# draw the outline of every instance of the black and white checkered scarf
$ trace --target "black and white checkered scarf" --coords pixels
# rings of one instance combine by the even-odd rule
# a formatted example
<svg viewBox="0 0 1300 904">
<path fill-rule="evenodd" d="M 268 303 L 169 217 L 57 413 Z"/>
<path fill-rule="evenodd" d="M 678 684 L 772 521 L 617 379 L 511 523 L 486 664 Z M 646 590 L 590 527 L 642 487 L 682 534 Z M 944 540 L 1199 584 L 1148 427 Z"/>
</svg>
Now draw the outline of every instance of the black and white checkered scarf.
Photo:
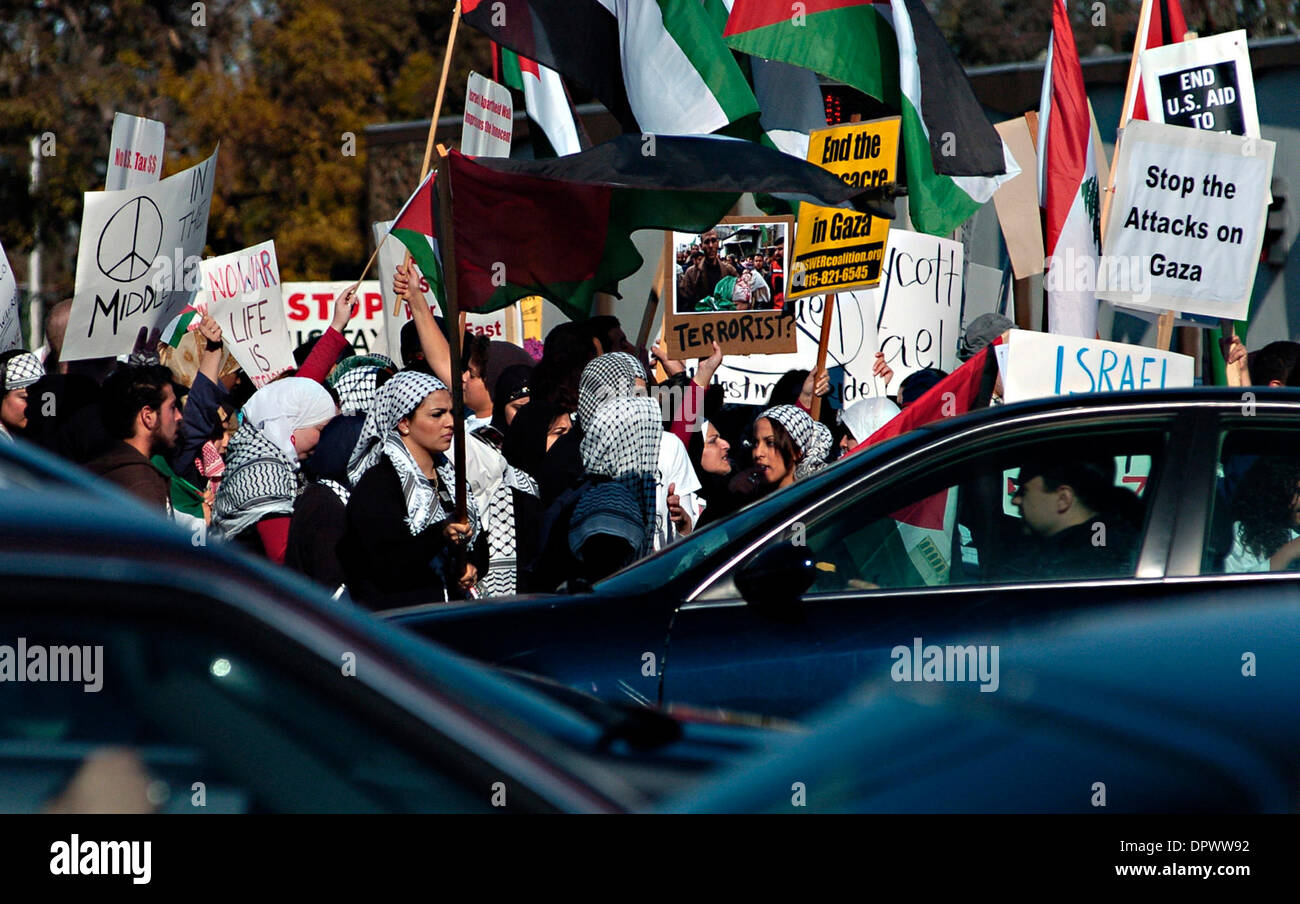
<svg viewBox="0 0 1300 904">
<path fill-rule="evenodd" d="M 613 399 L 631 397 L 637 394 L 635 383 L 637 379 L 645 380 L 644 370 L 633 356 L 622 352 L 613 352 L 600 355 L 588 363 L 581 374 L 577 415 L 579 426 L 586 431 L 588 423 L 600 406 Z"/>
<path fill-rule="evenodd" d="M 355 488 L 363 475 L 384 456 L 393 464 L 401 483 L 407 510 L 406 523 L 412 536 L 418 535 L 431 524 L 450 518 L 453 512 L 450 494 L 455 485 L 454 467 L 445 456 L 438 456 L 436 469 L 443 492 L 439 493 L 421 471 L 397 430 L 398 421 L 412 413 L 431 393 L 447 388 L 442 382 L 433 376 L 413 371 L 403 371 L 385 383 L 379 390 L 369 411 L 348 467 L 349 479 Z M 467 494 L 467 512 L 471 527 L 470 545 L 477 539 L 480 521 L 477 504 L 472 494 Z"/>
<path fill-rule="evenodd" d="M 640 506 L 639 516 L 645 527 L 643 547 L 637 552 L 639 556 L 649 553 L 655 532 L 659 450 L 662 427 L 662 416 L 658 404 L 650 398 L 616 398 L 605 402 L 586 417 L 581 450 L 583 466 L 588 474 L 613 478 L 626 486 Z"/>
<path fill-rule="evenodd" d="M 780 424 L 790 436 L 802 457 L 795 467 L 795 480 L 804 479 L 825 466 L 827 457 L 832 447 L 832 436 L 828 428 L 812 419 L 808 412 L 794 405 L 785 404 L 769 408 L 760 413 L 758 419 L 766 418 Z"/>
</svg>

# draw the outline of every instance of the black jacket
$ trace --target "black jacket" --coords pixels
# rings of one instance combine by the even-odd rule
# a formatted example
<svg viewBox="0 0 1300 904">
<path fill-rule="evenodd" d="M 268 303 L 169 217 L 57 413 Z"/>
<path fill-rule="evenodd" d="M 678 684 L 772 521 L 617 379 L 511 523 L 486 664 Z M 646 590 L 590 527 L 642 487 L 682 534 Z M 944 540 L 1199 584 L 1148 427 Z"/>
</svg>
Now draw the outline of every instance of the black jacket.
<svg viewBox="0 0 1300 904">
<path fill-rule="evenodd" d="M 349 593 L 353 600 L 371 609 L 381 609 L 463 598 L 456 581 L 449 573 L 449 545 L 442 536 L 446 520 L 432 523 L 418 535 L 412 536 L 406 523 L 407 511 L 399 477 L 391 462 L 385 456 L 363 476 L 353 491 L 346 509 L 346 528 L 339 548 Z M 469 559 L 481 573 L 486 569 L 486 542 L 481 531 L 478 540 L 469 553 Z"/>
</svg>

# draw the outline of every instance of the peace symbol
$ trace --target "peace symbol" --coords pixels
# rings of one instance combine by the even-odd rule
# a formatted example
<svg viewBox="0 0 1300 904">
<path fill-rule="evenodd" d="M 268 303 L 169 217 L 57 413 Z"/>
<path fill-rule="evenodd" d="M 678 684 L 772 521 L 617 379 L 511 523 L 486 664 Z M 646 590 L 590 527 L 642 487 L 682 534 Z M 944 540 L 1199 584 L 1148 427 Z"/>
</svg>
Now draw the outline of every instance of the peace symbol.
<svg viewBox="0 0 1300 904">
<path fill-rule="evenodd" d="M 162 245 L 163 218 L 156 204 L 146 196 L 140 196 L 127 202 L 112 215 L 105 226 L 99 240 L 97 252 L 97 263 L 102 273 L 115 281 L 125 283 L 134 281 L 148 272 Z"/>
</svg>

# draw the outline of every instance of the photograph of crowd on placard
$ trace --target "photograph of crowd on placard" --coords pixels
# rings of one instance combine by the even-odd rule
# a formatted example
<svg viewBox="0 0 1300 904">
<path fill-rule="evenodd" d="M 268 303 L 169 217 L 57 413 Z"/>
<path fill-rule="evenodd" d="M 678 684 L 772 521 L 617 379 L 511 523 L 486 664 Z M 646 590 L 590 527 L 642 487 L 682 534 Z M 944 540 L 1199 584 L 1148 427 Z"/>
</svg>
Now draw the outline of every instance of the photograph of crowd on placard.
<svg viewBox="0 0 1300 904">
<path fill-rule="evenodd" d="M 722 222 L 700 234 L 673 232 L 673 249 L 675 255 L 672 310 L 678 314 L 781 310 L 784 299 L 784 270 L 791 230 L 788 221 Z"/>
</svg>

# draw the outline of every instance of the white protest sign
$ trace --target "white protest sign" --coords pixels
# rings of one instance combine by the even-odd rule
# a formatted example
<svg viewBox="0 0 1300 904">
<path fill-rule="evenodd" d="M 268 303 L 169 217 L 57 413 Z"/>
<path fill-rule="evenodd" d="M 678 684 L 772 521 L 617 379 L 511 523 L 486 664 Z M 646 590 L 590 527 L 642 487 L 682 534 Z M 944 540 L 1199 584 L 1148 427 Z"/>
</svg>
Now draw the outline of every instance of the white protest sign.
<svg viewBox="0 0 1300 904">
<path fill-rule="evenodd" d="M 9 263 L 2 244 L 0 244 L 0 352 L 23 347 L 21 332 L 19 310 L 19 293 L 15 276 Z"/>
<path fill-rule="evenodd" d="M 1143 308 L 1233 319 L 1245 319 L 1258 263 L 1269 201 L 1275 146 L 1274 142 L 1142 121 L 1130 122 L 1120 146 L 1116 192 L 1106 227 L 1103 254 L 1097 277 L 1097 295 L 1105 300 Z"/>
<path fill-rule="evenodd" d="M 222 339 L 255 387 L 261 388 L 282 372 L 295 366 L 286 323 L 281 283 L 273 240 L 234 253 L 204 260 L 201 264 L 202 289 L 194 307 L 216 319 L 222 330 Z"/>
<path fill-rule="evenodd" d="M 121 190 L 154 184 L 159 180 L 162 171 L 165 141 L 165 125 L 159 121 L 115 112 L 109 152 L 106 180 L 106 190 L 111 191 Z"/>
<path fill-rule="evenodd" d="M 140 327 L 160 328 L 189 303 L 200 286 L 199 259 L 205 244 L 217 151 L 207 160 L 151 185 L 124 191 L 86 193 L 77 261 L 74 299 L 61 358 L 68 361 L 130 353 Z"/>
<path fill-rule="evenodd" d="M 1189 356 L 1134 345 L 1023 330 L 1011 330 L 1006 337 L 1006 365 L 1003 374 L 1003 400 L 1008 403 L 1037 398 L 1099 392 L 1190 387 L 1194 380 L 1194 359 Z"/>
<path fill-rule="evenodd" d="M 372 223 L 372 231 L 375 241 L 382 243 L 376 261 L 377 275 L 383 299 L 383 332 L 386 338 L 389 355 L 400 367 L 401 329 L 411 318 L 409 308 L 405 303 L 396 317 L 391 314 L 397 300 L 393 292 L 393 279 L 406 254 L 405 246 L 395 238 L 384 240 L 392 225 L 392 221 Z M 466 329 L 477 335 L 485 335 L 492 339 L 506 341 L 509 335 L 523 337 L 522 322 L 519 304 L 514 304 L 505 309 L 486 314 L 466 313 Z M 439 300 L 422 273 L 418 282 L 428 305 L 437 316 L 442 316 Z"/>
<path fill-rule="evenodd" d="M 468 80 L 460 151 L 469 156 L 508 157 L 510 153 L 513 125 L 513 104 L 509 89 L 475 72 L 470 72 Z"/>
<path fill-rule="evenodd" d="M 285 282 L 282 289 L 291 348 L 295 348 L 320 335 L 329 327 L 334 311 L 334 300 L 345 290 L 356 283 L 352 281 L 325 281 L 321 282 Z M 382 354 L 391 357 L 382 310 L 384 303 L 378 280 L 367 280 L 359 284 L 357 295 L 359 306 L 343 333 L 357 355 Z"/>
<path fill-rule="evenodd" d="M 880 286 L 836 296 L 826 364 L 832 375 L 831 403 L 840 408 L 863 398 L 886 395 L 886 388 L 871 374 L 878 348 L 895 374 L 887 390 L 896 393 L 904 376 L 931 366 L 950 372 L 957 366 L 956 349 L 959 330 L 963 279 L 963 246 L 958 242 L 895 228 L 889 231 Z M 727 356 L 714 379 L 723 385 L 727 402 L 746 404 L 765 404 L 773 385 L 788 370 L 815 367 L 824 301 L 819 295 L 794 301 L 798 347 L 794 354 Z"/>
<path fill-rule="evenodd" d="M 1210 37 L 1170 44 L 1143 51 L 1139 57 L 1149 121 L 1212 131 L 1222 131 L 1259 138 L 1260 131 L 1246 31 L 1239 30 Z"/>
</svg>

